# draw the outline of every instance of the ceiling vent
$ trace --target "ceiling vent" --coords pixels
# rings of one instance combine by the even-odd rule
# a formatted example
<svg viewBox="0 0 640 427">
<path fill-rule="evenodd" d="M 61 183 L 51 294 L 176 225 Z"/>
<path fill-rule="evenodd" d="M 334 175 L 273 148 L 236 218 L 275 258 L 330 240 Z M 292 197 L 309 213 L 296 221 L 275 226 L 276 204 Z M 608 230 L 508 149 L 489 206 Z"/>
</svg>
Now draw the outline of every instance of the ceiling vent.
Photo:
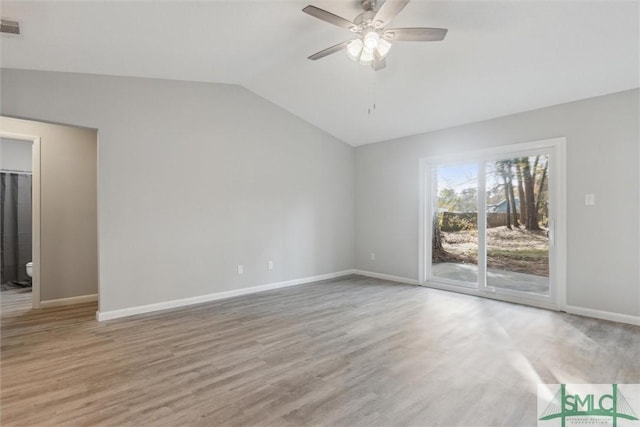
<svg viewBox="0 0 640 427">
<path fill-rule="evenodd" d="M 19 23 L 20 22 L 2 18 L 0 21 L 0 33 L 13 34 L 20 34 L 20 28 Z"/>
</svg>

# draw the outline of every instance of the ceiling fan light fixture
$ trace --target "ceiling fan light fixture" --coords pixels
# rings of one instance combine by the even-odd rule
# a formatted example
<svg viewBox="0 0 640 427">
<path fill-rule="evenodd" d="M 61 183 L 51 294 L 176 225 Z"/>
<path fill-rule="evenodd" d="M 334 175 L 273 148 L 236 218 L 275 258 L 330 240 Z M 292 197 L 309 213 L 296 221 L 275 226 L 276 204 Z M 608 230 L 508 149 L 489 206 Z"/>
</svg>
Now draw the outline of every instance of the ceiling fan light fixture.
<svg viewBox="0 0 640 427">
<path fill-rule="evenodd" d="M 374 57 L 374 53 L 373 49 L 369 48 L 365 45 L 363 49 L 362 48 L 362 53 L 360 57 L 359 63 L 362 65 L 370 65 L 373 61 Z"/>
<path fill-rule="evenodd" d="M 380 57 L 383 58 L 387 55 L 391 47 L 391 44 L 385 40 L 381 38 L 378 42 L 376 49 Z"/>
<path fill-rule="evenodd" d="M 348 57 L 353 61 L 358 61 L 362 52 L 363 48 L 363 43 L 361 39 L 355 39 L 348 44 L 346 49 Z"/>
<path fill-rule="evenodd" d="M 391 44 L 385 40 L 380 38 L 376 33 L 372 33 L 379 37 L 371 36 L 370 38 L 368 34 L 361 38 L 355 39 L 348 43 L 346 47 L 346 51 L 348 56 L 352 61 L 360 63 L 362 65 L 371 65 L 375 58 L 382 59 L 387 55 L 391 47 Z M 375 43 L 371 42 L 372 38 Z"/>
<path fill-rule="evenodd" d="M 377 32 L 371 31 L 365 35 L 364 40 L 364 46 L 372 50 L 376 48 L 377 48 L 380 38 L 379 34 Z"/>
</svg>

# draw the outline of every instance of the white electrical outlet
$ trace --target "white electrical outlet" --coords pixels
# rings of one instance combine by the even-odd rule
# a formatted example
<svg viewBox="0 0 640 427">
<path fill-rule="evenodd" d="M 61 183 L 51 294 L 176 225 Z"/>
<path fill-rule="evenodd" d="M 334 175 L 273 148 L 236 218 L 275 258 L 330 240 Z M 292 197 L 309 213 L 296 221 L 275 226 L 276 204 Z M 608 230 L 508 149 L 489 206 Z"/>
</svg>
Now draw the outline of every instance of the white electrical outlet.
<svg viewBox="0 0 640 427">
<path fill-rule="evenodd" d="M 370 255 L 370 259 L 371 261 L 375 261 L 376 258 L 375 253 L 371 252 Z"/>
<path fill-rule="evenodd" d="M 273 261 L 268 261 L 268 265 L 267 266 L 268 270 L 273 270 L 274 266 L 274 265 Z"/>
<path fill-rule="evenodd" d="M 595 205 L 595 194 L 585 194 L 585 205 L 587 206 L 591 206 Z"/>
<path fill-rule="evenodd" d="M 238 275 L 242 275 L 244 273 L 244 269 L 243 265 L 238 265 L 237 268 Z"/>
</svg>

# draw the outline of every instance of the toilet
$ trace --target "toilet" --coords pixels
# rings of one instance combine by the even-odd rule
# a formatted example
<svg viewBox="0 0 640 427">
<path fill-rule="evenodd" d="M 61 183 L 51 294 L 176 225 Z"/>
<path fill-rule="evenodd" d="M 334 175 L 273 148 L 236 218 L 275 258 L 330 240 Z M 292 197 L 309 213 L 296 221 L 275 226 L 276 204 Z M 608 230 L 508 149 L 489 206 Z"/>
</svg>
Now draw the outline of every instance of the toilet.
<svg viewBox="0 0 640 427">
<path fill-rule="evenodd" d="M 30 277 L 32 277 L 32 270 L 33 264 L 32 262 L 28 262 L 26 265 L 26 274 Z"/>
</svg>

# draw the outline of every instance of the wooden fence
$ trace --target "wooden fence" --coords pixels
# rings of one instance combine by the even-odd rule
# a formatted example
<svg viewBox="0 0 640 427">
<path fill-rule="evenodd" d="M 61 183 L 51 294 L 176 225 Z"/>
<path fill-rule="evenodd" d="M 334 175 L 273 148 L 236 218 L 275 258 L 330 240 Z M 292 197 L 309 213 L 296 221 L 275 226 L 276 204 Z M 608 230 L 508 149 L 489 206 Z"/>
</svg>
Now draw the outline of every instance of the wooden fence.
<svg viewBox="0 0 640 427">
<path fill-rule="evenodd" d="M 477 212 L 464 213 L 444 212 L 442 214 L 440 225 L 442 231 L 456 231 L 473 229 L 477 229 Z M 487 220 L 487 227 L 492 228 L 507 225 L 507 213 L 496 213 L 492 212 L 486 214 Z"/>
</svg>

